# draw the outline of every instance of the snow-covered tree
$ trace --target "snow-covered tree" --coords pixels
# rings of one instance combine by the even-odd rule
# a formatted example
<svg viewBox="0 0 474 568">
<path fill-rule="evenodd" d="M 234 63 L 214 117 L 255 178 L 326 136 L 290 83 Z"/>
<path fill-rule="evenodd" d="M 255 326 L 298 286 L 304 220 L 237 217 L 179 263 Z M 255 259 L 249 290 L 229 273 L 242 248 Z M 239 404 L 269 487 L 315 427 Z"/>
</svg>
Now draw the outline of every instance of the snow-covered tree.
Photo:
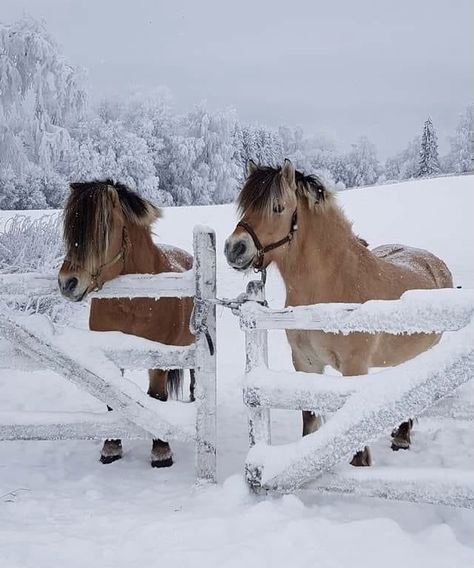
<svg viewBox="0 0 474 568">
<path fill-rule="evenodd" d="M 438 174 L 440 171 L 437 136 L 432 122 L 429 116 L 424 125 L 419 154 L 419 165 L 416 177 L 428 177 Z"/>
<path fill-rule="evenodd" d="M 0 166 L 10 168 L 19 179 L 28 179 L 46 195 L 45 189 L 48 179 L 57 180 L 68 160 L 71 148 L 69 129 L 82 115 L 86 95 L 79 85 L 77 72 L 65 62 L 58 52 L 57 46 L 41 24 L 29 17 L 10 25 L 0 24 Z M 1 191 L 5 196 L 1 207 L 10 207 L 19 202 L 14 196 L 9 204 L 4 187 Z M 50 193 L 46 203 L 56 207 L 57 199 L 50 200 Z M 57 189 L 65 186 L 65 179 L 55 185 Z"/>
<path fill-rule="evenodd" d="M 374 184 L 377 180 L 381 172 L 375 145 L 369 141 L 367 137 L 360 137 L 352 146 L 351 150 L 346 154 L 337 158 L 334 165 L 334 178 L 336 182 L 342 182 L 348 188 Z"/>
<path fill-rule="evenodd" d="M 465 110 L 460 116 L 454 137 L 451 138 L 451 151 L 448 157 L 448 162 L 450 170 L 459 173 L 469 172 L 474 171 L 474 101 Z"/>
<path fill-rule="evenodd" d="M 419 169 L 419 159 L 421 142 L 421 138 L 418 136 L 412 140 L 404 150 L 395 156 L 387 159 L 384 172 L 385 180 L 404 180 L 416 177 Z"/>
</svg>

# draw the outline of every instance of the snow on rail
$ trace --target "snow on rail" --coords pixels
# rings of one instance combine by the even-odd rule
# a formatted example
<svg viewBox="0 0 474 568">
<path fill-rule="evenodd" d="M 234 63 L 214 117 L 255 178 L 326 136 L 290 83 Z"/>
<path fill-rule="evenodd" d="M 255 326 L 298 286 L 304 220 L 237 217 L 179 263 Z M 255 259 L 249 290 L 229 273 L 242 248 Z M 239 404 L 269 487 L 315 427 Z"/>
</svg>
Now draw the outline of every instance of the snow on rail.
<svg viewBox="0 0 474 568">
<path fill-rule="evenodd" d="M 110 298 L 119 297 L 123 298 L 146 297 L 154 298 L 169 297 L 193 297 L 195 293 L 195 282 L 193 269 L 182 273 L 163 273 L 155 275 L 149 274 L 137 274 L 120 276 L 112 281 L 105 283 L 103 287 L 100 291 L 92 293 L 90 297 L 97 298 Z"/>
<path fill-rule="evenodd" d="M 194 274 L 191 270 L 183 273 L 137 274 L 121 276 L 110 282 L 105 283 L 101 290 L 89 296 L 99 298 L 107 298 L 122 297 L 126 298 L 147 297 L 155 298 L 166 297 L 193 297 L 195 292 Z M 57 279 L 57 273 L 52 274 L 32 273 L 21 273 L 17 274 L 0 274 L 0 296 L 7 300 L 29 297 L 55 295 L 59 294 Z"/>
<path fill-rule="evenodd" d="M 107 438 L 116 439 L 126 438 L 133 439 L 153 438 L 152 434 L 130 422 L 125 420 L 119 413 L 113 412 L 34 412 L 30 411 L 24 412 L 16 411 L 14 412 L 0 412 L 0 439 L 4 441 L 27 440 L 44 440 L 95 439 L 102 440 Z"/>
<path fill-rule="evenodd" d="M 272 490 L 292 490 L 330 470 L 341 461 L 348 460 L 355 452 L 376 439 L 385 431 L 396 426 L 409 416 L 419 416 L 422 412 L 474 376 L 474 322 L 452 335 L 445 337 L 444 341 L 416 358 L 381 373 L 346 380 L 366 381 L 366 386 L 357 390 L 337 413 L 330 417 L 320 430 L 286 446 L 272 446 L 262 443 L 256 444 L 249 452 L 246 468 L 251 482 L 257 487 Z"/>
<path fill-rule="evenodd" d="M 456 470 L 444 468 L 416 468 L 386 467 L 356 468 L 348 466 L 341 472 L 327 474 L 319 480 L 310 483 L 302 490 L 306 492 L 347 494 L 362 497 L 371 497 L 410 502 L 420 502 L 474 509 L 474 477 L 471 470 Z"/>
<path fill-rule="evenodd" d="M 6 299 L 20 297 L 47 296 L 59 293 L 58 286 L 57 274 L 45 273 L 15 273 L 11 274 L 0 274 L 0 296 Z"/>
<path fill-rule="evenodd" d="M 97 347 L 93 336 L 88 331 L 66 329 L 61 331 L 44 316 L 20 316 L 9 309 L 0 315 L 0 334 L 8 339 L 29 357 L 69 380 L 80 388 L 111 407 L 123 417 L 150 433 L 155 437 L 170 440 L 175 439 L 186 441 L 195 439 L 195 408 L 191 405 L 183 404 L 176 401 L 160 402 L 149 397 L 134 383 L 121 376 L 119 368 Z M 74 344 L 74 354 L 71 354 L 71 344 Z"/>
<path fill-rule="evenodd" d="M 271 309 L 252 302 L 242 305 L 240 312 L 240 322 L 242 329 L 294 329 L 317 330 L 326 332 L 347 334 L 353 332 L 406 334 L 421 333 L 440 333 L 446 331 L 457 331 L 468 325 L 474 313 L 474 290 L 442 289 L 440 290 L 412 290 L 403 294 L 399 300 L 373 300 L 360 304 L 331 303 L 308 306 L 289 307 L 282 309 Z"/>
<path fill-rule="evenodd" d="M 246 375 L 244 385 L 244 403 L 250 407 L 262 407 L 301 410 L 311 410 L 321 414 L 333 413 L 338 410 L 355 391 L 367 384 L 367 380 L 359 377 L 356 382 L 350 378 L 303 372 L 285 371 L 275 371 L 261 366 L 254 369 Z"/>
</svg>

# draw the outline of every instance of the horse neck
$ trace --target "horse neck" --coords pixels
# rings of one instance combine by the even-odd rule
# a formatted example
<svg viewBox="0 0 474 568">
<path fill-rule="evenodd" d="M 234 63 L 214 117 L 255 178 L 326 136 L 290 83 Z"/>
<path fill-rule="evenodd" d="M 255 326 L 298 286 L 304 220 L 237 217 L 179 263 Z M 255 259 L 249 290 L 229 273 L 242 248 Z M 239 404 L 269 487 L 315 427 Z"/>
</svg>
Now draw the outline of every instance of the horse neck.
<svg viewBox="0 0 474 568">
<path fill-rule="evenodd" d="M 363 301 L 364 290 L 372 272 L 375 268 L 373 255 L 359 240 L 353 232 L 350 223 L 336 203 L 325 203 L 322 208 L 309 209 L 305 204 L 298 207 L 298 228 L 293 241 L 282 256 L 277 258 L 276 262 L 286 286 L 288 305 L 309 304 L 320 302 L 352 302 Z"/>
<path fill-rule="evenodd" d="M 143 227 L 127 224 L 127 232 L 129 241 L 129 245 L 125 260 L 124 268 L 121 274 L 152 274 L 160 272 L 160 251 L 153 242 L 149 227 Z"/>
</svg>

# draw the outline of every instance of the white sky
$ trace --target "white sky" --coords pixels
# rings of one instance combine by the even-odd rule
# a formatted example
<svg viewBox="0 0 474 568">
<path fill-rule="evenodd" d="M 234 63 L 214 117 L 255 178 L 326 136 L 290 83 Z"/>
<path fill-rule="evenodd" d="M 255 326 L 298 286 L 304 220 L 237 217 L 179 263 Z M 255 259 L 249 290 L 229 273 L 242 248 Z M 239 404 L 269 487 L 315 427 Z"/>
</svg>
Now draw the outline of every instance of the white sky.
<svg viewBox="0 0 474 568">
<path fill-rule="evenodd" d="M 382 158 L 403 148 L 414 135 L 420 132 L 426 116 L 430 114 L 438 131 L 442 150 L 447 149 L 447 138 L 453 131 L 459 114 L 474 97 L 474 0 L 271 0 L 51 0 L 0 0 L 0 21 L 7 23 L 27 13 L 43 20 L 70 62 L 87 69 L 90 95 L 94 99 L 107 95 L 152 90 L 160 86 L 168 87 L 179 111 L 205 100 L 210 108 L 235 107 L 242 120 L 275 126 L 282 124 L 302 126 L 307 134 L 325 133 L 346 147 L 359 135 L 365 134 L 377 144 Z"/>
</svg>

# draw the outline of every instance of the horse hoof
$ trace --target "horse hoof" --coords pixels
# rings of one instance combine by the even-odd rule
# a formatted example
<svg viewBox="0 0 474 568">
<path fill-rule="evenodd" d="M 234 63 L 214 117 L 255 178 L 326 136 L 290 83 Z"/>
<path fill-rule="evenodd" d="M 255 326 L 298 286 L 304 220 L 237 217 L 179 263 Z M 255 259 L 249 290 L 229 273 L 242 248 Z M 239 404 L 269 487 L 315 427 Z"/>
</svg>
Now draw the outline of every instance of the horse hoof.
<svg viewBox="0 0 474 568">
<path fill-rule="evenodd" d="M 100 462 L 103 464 L 110 464 L 122 458 L 122 456 L 120 455 L 101 455 L 100 458 Z"/>
<path fill-rule="evenodd" d="M 402 438 L 394 438 L 392 441 L 391 445 L 391 449 L 394 451 L 402 450 L 406 450 L 410 449 L 410 443 L 406 440 Z"/>
<path fill-rule="evenodd" d="M 173 458 L 171 457 L 167 457 L 169 458 L 161 459 L 162 460 L 155 459 L 151 461 L 151 466 L 154 468 L 162 468 L 171 467 L 173 464 Z"/>
<path fill-rule="evenodd" d="M 368 447 L 365 447 L 363 451 L 358 451 L 351 460 L 350 465 L 357 467 L 368 467 L 372 465 L 372 460 L 370 451 Z"/>
</svg>

